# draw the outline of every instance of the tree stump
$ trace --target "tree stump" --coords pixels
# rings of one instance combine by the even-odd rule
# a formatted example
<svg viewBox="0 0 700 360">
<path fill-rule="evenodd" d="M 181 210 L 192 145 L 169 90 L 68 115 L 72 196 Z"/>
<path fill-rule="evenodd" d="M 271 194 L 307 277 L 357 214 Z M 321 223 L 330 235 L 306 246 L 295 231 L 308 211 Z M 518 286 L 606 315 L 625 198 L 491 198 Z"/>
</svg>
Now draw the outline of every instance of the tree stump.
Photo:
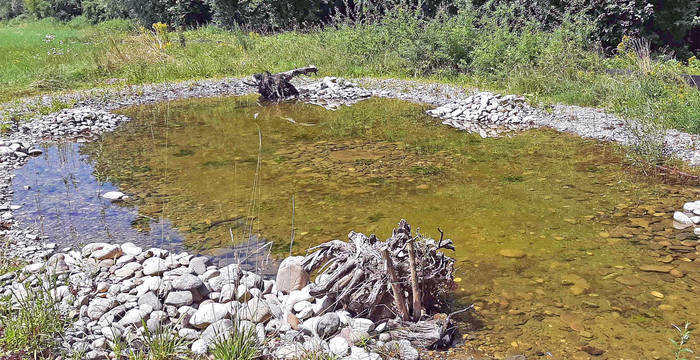
<svg viewBox="0 0 700 360">
<path fill-rule="evenodd" d="M 248 85 L 257 87 L 258 91 L 264 100 L 276 102 L 286 100 L 298 96 L 299 92 L 290 82 L 293 77 L 300 75 L 307 75 L 311 73 L 316 74 L 318 70 L 314 65 L 308 65 L 310 66 L 273 74 L 268 71 L 253 75 L 251 80 L 244 82 Z"/>
</svg>

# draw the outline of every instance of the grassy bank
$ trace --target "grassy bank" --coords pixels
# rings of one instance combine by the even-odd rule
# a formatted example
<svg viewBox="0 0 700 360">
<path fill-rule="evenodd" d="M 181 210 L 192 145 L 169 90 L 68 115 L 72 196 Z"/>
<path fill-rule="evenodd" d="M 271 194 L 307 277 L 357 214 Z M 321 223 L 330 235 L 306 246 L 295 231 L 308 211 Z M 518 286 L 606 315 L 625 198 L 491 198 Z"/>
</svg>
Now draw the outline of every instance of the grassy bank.
<svg viewBox="0 0 700 360">
<path fill-rule="evenodd" d="M 635 42 L 624 39 L 615 58 L 602 57 L 587 41 L 588 30 L 582 22 L 570 22 L 553 31 L 542 31 L 533 26 L 513 30 L 502 20 L 482 20 L 478 28 L 471 13 L 429 20 L 399 12 L 378 22 L 358 25 L 341 24 L 323 29 L 267 35 L 241 31 L 224 31 L 210 26 L 179 33 L 160 27 L 155 30 L 138 28 L 122 19 L 91 25 L 79 17 L 66 24 L 52 20 L 8 22 L 0 26 L 0 102 L 10 101 L 26 96 L 58 91 L 167 81 L 249 75 L 262 70 L 279 71 L 315 63 L 321 70 L 321 74 L 349 77 L 388 77 L 427 80 L 525 95 L 534 102 L 547 104 L 559 102 L 577 105 L 603 107 L 630 118 L 639 119 L 700 134 L 700 93 L 686 84 L 677 74 L 697 72 L 697 60 L 685 65 L 674 60 L 648 59 Z M 636 76 L 607 75 L 606 69 L 622 69 L 633 71 Z"/>
</svg>

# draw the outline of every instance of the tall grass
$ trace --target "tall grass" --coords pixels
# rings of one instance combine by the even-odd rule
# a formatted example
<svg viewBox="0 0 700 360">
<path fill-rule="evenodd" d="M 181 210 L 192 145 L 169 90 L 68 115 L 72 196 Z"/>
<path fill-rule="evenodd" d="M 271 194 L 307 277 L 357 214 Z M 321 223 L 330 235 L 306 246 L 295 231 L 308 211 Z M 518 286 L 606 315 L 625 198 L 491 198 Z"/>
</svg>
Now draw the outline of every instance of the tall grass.
<svg viewBox="0 0 700 360">
<path fill-rule="evenodd" d="M 27 286 L 24 291 L 18 291 L 12 295 L 18 302 L 17 306 L 13 306 L 11 297 L 0 299 L 0 335 L 0 350 L 12 354 L 22 354 L 29 358 L 49 358 L 56 355 L 58 346 L 56 339 L 62 334 L 65 328 L 65 320 L 58 307 L 58 301 L 44 285 L 40 285 L 34 288 Z"/>
<path fill-rule="evenodd" d="M 479 13 L 467 6 L 461 6 L 455 14 L 442 11 L 430 19 L 414 9 L 399 7 L 369 21 L 352 21 L 342 18 L 324 27 L 266 35 L 245 30 L 225 31 L 209 26 L 183 32 L 178 42 L 174 33 L 163 47 L 161 38 L 150 29 L 138 29 L 122 21 L 90 26 L 80 23 L 73 26 L 49 21 L 0 24 L 0 60 L 11 65 L 0 69 L 0 101 L 49 91 L 104 86 L 107 79 L 118 79 L 109 83 L 132 84 L 231 76 L 246 76 L 263 70 L 280 71 L 313 63 L 325 74 L 349 77 L 392 77 L 439 81 L 464 86 L 476 86 L 490 90 L 527 95 L 533 103 L 562 103 L 603 107 L 626 116 L 647 116 L 649 102 L 665 116 L 659 122 L 687 131 L 700 134 L 700 93 L 678 78 L 678 73 L 698 71 L 665 56 L 649 57 L 645 66 L 654 71 L 641 72 L 641 76 L 620 76 L 606 73 L 606 69 L 623 69 L 638 73 L 639 63 L 622 50 L 613 58 L 605 57 L 590 37 L 592 29 L 591 20 L 571 15 L 560 27 L 545 31 L 541 25 L 520 18 L 506 7 L 487 13 Z M 52 47 L 65 49 L 62 55 L 50 54 Z M 43 42 L 48 34 L 56 35 L 52 42 Z M 640 91 L 628 92 L 640 85 Z"/>
<path fill-rule="evenodd" d="M 231 332 L 226 334 L 219 334 L 211 345 L 211 354 L 215 360 L 252 360 L 257 358 L 260 350 L 255 333 L 253 329 L 243 329 L 236 323 Z"/>
</svg>

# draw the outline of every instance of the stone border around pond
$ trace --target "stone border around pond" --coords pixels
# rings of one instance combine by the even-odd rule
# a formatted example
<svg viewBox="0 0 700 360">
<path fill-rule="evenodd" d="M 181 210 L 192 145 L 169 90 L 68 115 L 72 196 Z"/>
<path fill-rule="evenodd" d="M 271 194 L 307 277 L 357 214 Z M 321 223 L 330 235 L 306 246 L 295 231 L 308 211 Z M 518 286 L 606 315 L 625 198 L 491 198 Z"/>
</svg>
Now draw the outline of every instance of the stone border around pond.
<svg viewBox="0 0 700 360">
<path fill-rule="evenodd" d="M 244 84 L 241 79 L 223 79 L 126 87 L 121 89 L 95 90 L 25 99 L 16 112 L 27 111 L 31 104 L 50 104 L 56 100 L 75 103 L 75 108 L 35 118 L 0 140 L 0 235 L 13 241 L 13 246 L 4 249 L 4 256 L 21 258 L 32 263 L 19 277 L 5 275 L 0 280 L 6 282 L 4 292 L 16 279 L 39 281 L 41 272 L 59 265 L 66 278 L 84 286 L 80 296 L 66 293 L 67 287 L 56 287 L 54 291 L 63 298 L 74 300 L 73 307 L 65 311 L 78 311 L 79 325 L 91 331 L 81 342 L 89 345 L 93 355 L 102 355 L 106 340 L 105 328 L 110 316 L 141 320 L 149 309 L 157 313 L 151 325 L 160 324 L 160 320 L 195 315 L 199 309 L 191 306 L 196 298 L 218 304 L 229 315 L 206 324 L 228 328 L 233 325 L 231 314 L 249 305 L 240 301 L 238 288 L 230 290 L 232 298 L 226 303 L 215 302 L 221 298 L 223 289 L 207 289 L 207 295 L 172 285 L 188 280 L 199 287 L 213 279 L 222 277 L 221 270 L 190 254 L 169 254 L 166 250 L 153 249 L 137 254 L 135 249 L 124 250 L 124 246 L 104 244 L 87 252 L 77 252 L 67 248 L 56 254 L 56 245 L 39 235 L 36 230 L 14 223 L 11 182 L 13 170 L 25 164 L 29 157 L 42 154 L 36 146 L 39 142 L 90 138 L 115 129 L 129 118 L 108 112 L 121 107 L 187 98 L 244 95 L 253 93 L 254 89 Z M 551 114 L 529 106 L 520 98 L 489 93 L 470 93 L 461 88 L 442 84 L 400 80 L 359 79 L 360 87 L 341 79 L 326 78 L 320 81 L 298 80 L 302 100 L 332 109 L 351 104 L 371 96 L 400 99 L 439 106 L 428 114 L 442 119 L 444 124 L 488 137 L 507 131 L 546 127 L 590 138 L 629 144 L 632 138 L 623 120 L 599 110 L 556 104 Z M 672 130 L 666 134 L 666 148 L 669 153 L 695 166 L 700 164 L 700 137 Z M 242 294 L 258 299 L 275 297 L 278 303 L 289 305 L 285 295 L 275 291 L 275 283 L 257 282 L 257 275 L 240 270 L 238 280 L 253 281 Z M 126 273 L 127 269 L 142 272 L 142 281 L 120 276 L 112 278 L 119 271 Z M 142 306 L 138 297 L 150 292 L 155 296 L 148 296 L 160 302 L 161 310 L 155 310 L 156 301 Z M 266 331 L 270 320 L 256 323 L 247 319 L 238 319 L 248 321 L 255 332 Z M 352 337 L 353 319 L 347 319 L 347 314 L 337 314 L 342 324 L 351 326 L 347 337 Z M 302 321 L 302 332 L 308 336 L 319 332 L 316 324 L 305 329 Z M 195 258 L 197 262 L 203 262 L 204 270 L 201 274 L 190 266 Z M 312 306 L 322 307 L 323 299 L 302 299 Z M 341 344 L 338 340 L 316 345 L 330 349 Z M 352 347 L 356 357 L 377 358 L 378 355 L 363 355 Z M 145 274 L 147 265 L 156 267 L 156 273 Z M 88 274 L 96 274 L 101 281 L 93 284 Z M 369 331 L 375 326 L 363 323 L 360 330 Z M 204 345 L 200 342 L 193 350 L 203 351 Z M 313 309 L 309 315 L 321 315 Z M 126 325 L 117 331 L 127 332 Z M 351 352 L 351 343 L 348 347 L 344 354 Z M 96 311 L 108 308 L 98 316 Z M 326 321 L 335 324 L 335 318 Z M 293 313 L 295 303 L 288 312 Z M 293 346 L 286 349 L 293 353 Z M 232 305 L 235 297 L 238 305 Z"/>
<path fill-rule="evenodd" d="M 267 280 L 234 264 L 222 267 L 210 264 L 210 258 L 183 253 L 173 253 L 159 248 L 143 249 L 131 243 L 121 244 L 91 243 L 81 249 L 55 253 L 45 261 L 31 263 L 20 270 L 0 276 L 0 297 L 9 297 L 11 307 L 17 309 L 38 290 L 50 293 L 57 302 L 58 311 L 69 319 L 70 324 L 60 339 L 61 348 L 70 354 L 78 352 L 86 359 L 108 359 L 115 342 L 130 344 L 143 340 L 145 332 L 177 335 L 189 343 L 189 351 L 197 355 L 204 355 L 234 331 L 250 332 L 257 340 L 263 354 L 278 359 L 298 359 L 310 354 L 327 354 L 347 360 L 379 360 L 381 354 L 396 354 L 383 358 L 419 359 L 419 352 L 406 340 L 393 340 L 387 322 L 375 323 L 370 319 L 355 317 L 345 310 L 334 310 L 335 304 L 326 296 L 315 298 L 309 293 L 312 285 L 301 264 L 303 257 L 289 257 L 281 264 L 276 280 Z"/>
</svg>

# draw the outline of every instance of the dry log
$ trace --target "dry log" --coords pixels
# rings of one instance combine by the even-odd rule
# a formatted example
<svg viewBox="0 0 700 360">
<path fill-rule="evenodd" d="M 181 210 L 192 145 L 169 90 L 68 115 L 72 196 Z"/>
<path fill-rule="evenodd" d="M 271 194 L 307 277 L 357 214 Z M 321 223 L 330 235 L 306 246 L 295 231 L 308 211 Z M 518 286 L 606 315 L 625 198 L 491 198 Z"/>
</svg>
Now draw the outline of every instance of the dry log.
<svg viewBox="0 0 700 360">
<path fill-rule="evenodd" d="M 299 92 L 290 82 L 293 77 L 300 75 L 307 75 L 311 73 L 317 74 L 318 69 L 313 65 L 308 65 L 310 66 L 273 74 L 267 71 L 252 76 L 251 80 L 244 82 L 248 85 L 257 87 L 259 92 L 264 100 L 273 101 L 280 101 L 289 99 L 298 96 Z"/>
</svg>

